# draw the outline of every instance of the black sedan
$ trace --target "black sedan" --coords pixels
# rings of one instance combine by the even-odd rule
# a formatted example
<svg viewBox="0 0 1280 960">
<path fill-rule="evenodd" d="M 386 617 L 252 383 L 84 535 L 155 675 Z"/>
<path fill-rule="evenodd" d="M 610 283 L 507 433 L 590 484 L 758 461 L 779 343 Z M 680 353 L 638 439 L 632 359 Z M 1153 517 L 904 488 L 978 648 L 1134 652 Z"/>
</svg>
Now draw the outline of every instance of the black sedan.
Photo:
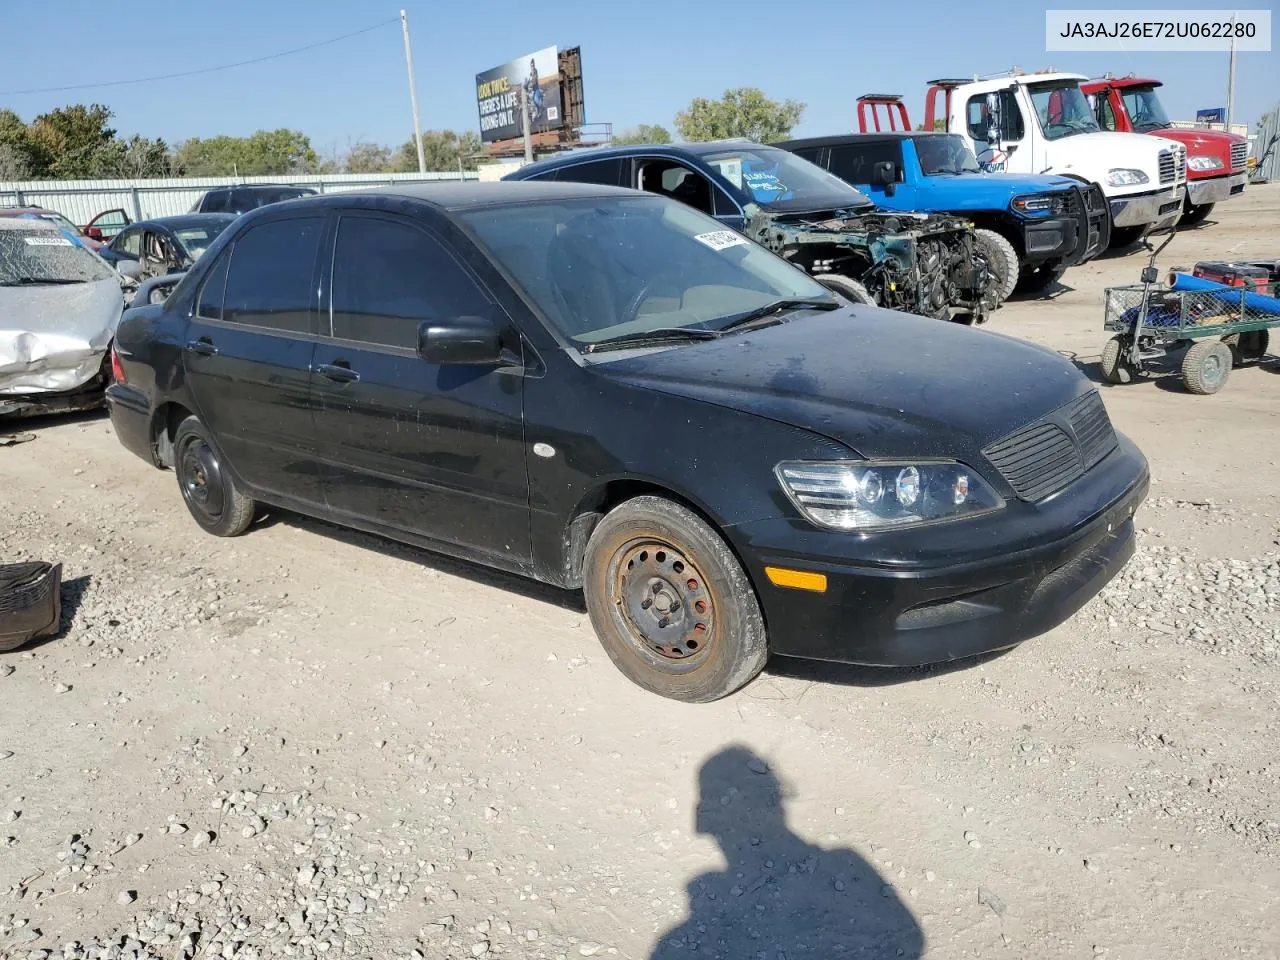
<svg viewBox="0 0 1280 960">
<path fill-rule="evenodd" d="M 224 213 L 190 214 L 158 218 L 130 224 L 97 252 L 115 267 L 125 260 L 139 264 L 138 271 L 141 277 L 187 270 L 224 230 L 236 219 L 236 215 Z"/>
<path fill-rule="evenodd" d="M 849 302 L 717 221 L 669 198 L 564 182 L 419 186 L 309 198 L 247 213 L 210 248 L 165 303 L 128 310 L 118 329 L 108 404 L 121 443 L 155 466 L 173 468 L 192 517 L 208 532 L 229 537 L 249 529 L 260 503 L 299 511 L 584 592 L 592 621 L 608 654 L 630 679 L 663 695 L 696 702 L 719 698 L 746 684 L 773 654 L 887 665 L 926 664 L 1008 647 L 1064 621 L 1116 573 L 1134 550 L 1133 513 L 1148 489 L 1146 459 L 1112 428 L 1096 389 L 1058 354 L 1017 340 Z"/>
</svg>

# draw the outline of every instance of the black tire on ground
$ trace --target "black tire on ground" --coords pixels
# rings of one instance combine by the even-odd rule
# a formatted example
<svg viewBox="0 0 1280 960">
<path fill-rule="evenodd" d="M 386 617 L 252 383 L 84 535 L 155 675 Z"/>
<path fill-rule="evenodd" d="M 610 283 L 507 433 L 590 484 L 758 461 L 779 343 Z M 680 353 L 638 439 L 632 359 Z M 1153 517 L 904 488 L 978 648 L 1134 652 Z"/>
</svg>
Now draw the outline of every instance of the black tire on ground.
<svg viewBox="0 0 1280 960">
<path fill-rule="evenodd" d="M 1192 344 L 1184 356 L 1181 367 L 1182 379 L 1189 392 L 1199 395 L 1211 395 L 1219 391 L 1225 384 L 1232 367 L 1232 352 L 1229 346 L 1219 340 L 1202 340 Z"/>
<path fill-rule="evenodd" d="M 1238 367 L 1250 362 L 1259 360 L 1266 356 L 1269 346 L 1269 330 L 1263 329 L 1225 336 L 1222 340 L 1231 350 L 1232 354 L 1233 366 Z"/>
<path fill-rule="evenodd" d="M 1018 275 L 1017 288 L 1019 292 L 1035 294 L 1042 293 L 1052 287 L 1062 276 L 1065 272 L 1065 267 L 1055 263 L 1047 263 L 1034 267 L 1025 269 Z"/>
<path fill-rule="evenodd" d="M 1100 371 L 1102 379 L 1109 384 L 1126 384 L 1132 382 L 1135 378 L 1135 372 L 1128 359 L 1123 356 L 1125 345 L 1122 337 L 1116 336 L 1107 341 L 1103 349 L 1100 362 Z"/>
<path fill-rule="evenodd" d="M 1203 222 L 1209 215 L 1216 204 L 1211 203 L 1198 205 L 1194 205 L 1187 203 L 1182 216 L 1179 221 L 1179 225 L 1193 225 Z"/>
<path fill-rule="evenodd" d="M 1146 228 L 1144 224 L 1139 226 L 1117 227 L 1113 226 L 1110 239 L 1109 249 L 1120 249 L 1130 246 L 1140 240 Z"/>
<path fill-rule="evenodd" d="M 763 669 L 768 655 L 767 635 L 757 598 L 742 566 L 717 532 L 690 509 L 661 497 L 641 496 L 617 506 L 599 522 L 587 545 L 584 561 L 584 591 L 590 617 L 599 639 L 615 665 L 636 684 L 659 695 L 687 702 L 708 702 L 724 697 L 745 685 Z"/>
<path fill-rule="evenodd" d="M 192 516 L 205 531 L 218 536 L 231 537 L 243 533 L 253 521 L 256 503 L 242 493 L 224 466 L 222 459 L 206 429 L 197 417 L 189 416 L 181 422 L 175 434 L 173 463 L 181 494 Z"/>
<path fill-rule="evenodd" d="M 841 295 L 854 304 L 875 305 L 875 300 L 865 286 L 861 283 L 848 277 L 837 274 L 820 274 L 814 276 L 814 279 L 833 291 Z"/>
<path fill-rule="evenodd" d="M 978 249 L 986 259 L 991 277 L 990 283 L 984 299 L 989 310 L 999 307 L 1012 294 L 1019 279 L 1019 261 L 1016 251 L 1010 242 L 997 232 L 986 229 L 976 229 L 974 233 Z"/>
</svg>

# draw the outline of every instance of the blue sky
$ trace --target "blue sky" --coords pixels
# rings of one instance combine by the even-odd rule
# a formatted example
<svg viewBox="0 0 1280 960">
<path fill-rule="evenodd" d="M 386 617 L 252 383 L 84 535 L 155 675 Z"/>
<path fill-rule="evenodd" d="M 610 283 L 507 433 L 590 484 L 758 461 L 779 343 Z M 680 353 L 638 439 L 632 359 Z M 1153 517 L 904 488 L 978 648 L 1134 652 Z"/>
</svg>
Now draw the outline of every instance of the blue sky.
<svg viewBox="0 0 1280 960">
<path fill-rule="evenodd" d="M 613 122 L 616 130 L 643 122 L 667 124 L 695 96 L 718 97 L 726 88 L 755 84 L 772 97 L 800 99 L 808 105 L 796 134 L 813 135 L 849 130 L 855 121 L 854 97 L 865 91 L 906 94 L 913 121 L 921 119 L 927 79 L 1050 65 L 1087 74 L 1136 72 L 1165 80 L 1162 96 L 1170 116 L 1191 119 L 1196 109 L 1224 105 L 1228 57 L 1220 53 L 1049 54 L 1044 51 L 1044 6 L 924 0 L 909 3 L 820 0 L 794 4 L 745 0 L 727 4 L 690 0 L 650 0 L 637 4 L 558 0 L 549 3 L 332 0 L 240 0 L 136 6 L 92 0 L 64 0 L 43 4 L 9 1 L 3 14 L 4 54 L 0 59 L 0 91 L 129 79 L 186 70 L 267 55 L 396 18 L 401 4 L 409 13 L 423 128 L 477 129 L 473 82 L 475 73 L 546 45 L 582 46 L 588 122 Z M 0 102 L 26 118 L 67 102 L 104 102 L 115 111 L 118 130 L 176 140 L 289 126 L 304 131 L 321 153 L 342 152 L 356 140 L 402 143 L 412 130 L 399 23 L 331 45 L 274 61 L 201 76 L 138 85 L 2 96 Z M 1252 122 L 1280 98 L 1280 52 L 1238 54 L 1236 120 Z M 1274 0 L 1254 0 L 1252 8 L 1274 7 Z"/>
</svg>

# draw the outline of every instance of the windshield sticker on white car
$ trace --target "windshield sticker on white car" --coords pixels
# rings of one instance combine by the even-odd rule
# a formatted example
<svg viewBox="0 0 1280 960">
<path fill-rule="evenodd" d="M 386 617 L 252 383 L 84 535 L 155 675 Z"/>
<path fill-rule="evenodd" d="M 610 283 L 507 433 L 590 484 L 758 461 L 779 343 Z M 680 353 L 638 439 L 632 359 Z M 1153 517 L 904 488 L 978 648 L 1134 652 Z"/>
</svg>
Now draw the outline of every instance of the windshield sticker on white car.
<svg viewBox="0 0 1280 960">
<path fill-rule="evenodd" d="M 718 251 L 739 245 L 745 245 L 748 241 L 741 235 L 731 230 L 721 230 L 697 235 L 693 238 Z"/>
<path fill-rule="evenodd" d="M 72 242 L 64 237 L 23 237 L 24 241 L 27 245 L 38 246 L 73 246 Z"/>
</svg>

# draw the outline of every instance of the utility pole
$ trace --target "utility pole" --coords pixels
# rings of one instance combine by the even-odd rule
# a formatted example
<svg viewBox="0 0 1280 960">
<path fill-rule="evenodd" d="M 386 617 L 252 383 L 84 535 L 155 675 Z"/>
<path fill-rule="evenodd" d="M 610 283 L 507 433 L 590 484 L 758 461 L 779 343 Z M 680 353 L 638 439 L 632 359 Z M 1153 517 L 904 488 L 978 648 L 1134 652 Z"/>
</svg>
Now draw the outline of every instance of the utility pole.
<svg viewBox="0 0 1280 960">
<path fill-rule="evenodd" d="M 1233 116 L 1234 100 L 1236 46 L 1234 36 L 1230 42 L 1228 86 L 1227 90 L 1226 121 L 1225 130 L 1231 133 Z"/>
<path fill-rule="evenodd" d="M 426 170 L 425 156 L 421 133 L 411 46 L 406 11 L 401 8 L 400 13 L 405 53 L 413 120 L 414 134 L 417 153 L 419 172 L 424 174 Z"/>
<path fill-rule="evenodd" d="M 531 118 L 527 87 L 521 86 L 521 93 L 523 128 L 524 158 L 527 163 L 532 163 L 534 158 L 531 128 Z"/>
</svg>

